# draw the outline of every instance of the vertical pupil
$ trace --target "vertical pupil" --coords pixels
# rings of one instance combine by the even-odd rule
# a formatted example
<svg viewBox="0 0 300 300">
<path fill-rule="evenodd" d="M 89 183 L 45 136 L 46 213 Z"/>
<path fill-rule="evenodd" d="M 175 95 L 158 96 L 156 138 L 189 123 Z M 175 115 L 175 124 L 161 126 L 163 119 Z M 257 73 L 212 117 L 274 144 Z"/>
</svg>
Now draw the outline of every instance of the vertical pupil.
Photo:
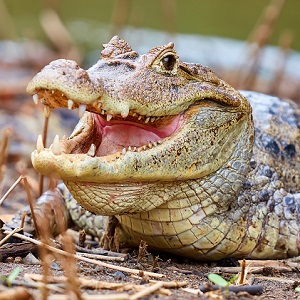
<svg viewBox="0 0 300 300">
<path fill-rule="evenodd" d="M 175 64 L 176 60 L 174 57 L 175 56 L 169 55 L 165 57 L 164 57 L 162 61 L 163 61 L 163 64 L 166 70 L 170 70 L 168 71 L 172 70 Z"/>
</svg>

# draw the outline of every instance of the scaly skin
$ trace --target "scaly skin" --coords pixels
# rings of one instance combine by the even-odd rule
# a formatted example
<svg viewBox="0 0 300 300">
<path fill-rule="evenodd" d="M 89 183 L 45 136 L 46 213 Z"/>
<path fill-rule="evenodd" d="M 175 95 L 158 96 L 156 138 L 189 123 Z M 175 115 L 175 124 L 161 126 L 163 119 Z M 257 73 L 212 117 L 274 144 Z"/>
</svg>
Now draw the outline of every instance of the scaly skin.
<svg viewBox="0 0 300 300">
<path fill-rule="evenodd" d="M 60 176 L 68 189 L 60 187 L 75 220 L 85 228 L 88 221 L 84 216 L 84 209 L 100 215 L 115 215 L 119 221 L 117 232 L 122 245 L 137 245 L 142 238 L 153 248 L 201 260 L 214 260 L 226 257 L 279 258 L 297 255 L 299 251 L 299 224 L 298 215 L 299 201 L 296 193 L 299 180 L 299 112 L 297 106 L 292 103 L 252 93 L 241 94 L 216 76 L 209 68 L 196 64 L 181 63 L 171 44 L 151 49 L 146 55 L 139 55 L 124 41 L 115 36 L 106 46 L 98 63 L 86 71 L 79 68 L 75 62 L 63 60 L 54 61 L 35 76 L 28 86 L 28 92 L 49 108 L 66 107 L 87 110 L 68 140 L 55 140 L 49 150 L 45 149 L 40 141 L 32 155 L 33 166 L 42 174 Z M 255 142 L 251 107 L 246 97 L 254 108 Z M 79 208 L 72 197 L 83 207 Z M 89 227 L 98 227 L 92 222 Z"/>
</svg>

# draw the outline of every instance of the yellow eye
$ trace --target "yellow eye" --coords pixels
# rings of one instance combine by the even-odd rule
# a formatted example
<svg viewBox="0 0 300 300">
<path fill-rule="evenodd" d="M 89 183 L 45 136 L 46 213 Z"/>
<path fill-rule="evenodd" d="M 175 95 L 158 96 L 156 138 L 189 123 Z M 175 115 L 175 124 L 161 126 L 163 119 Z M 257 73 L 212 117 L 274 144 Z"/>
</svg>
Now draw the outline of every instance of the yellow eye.
<svg viewBox="0 0 300 300">
<path fill-rule="evenodd" d="M 162 58 L 162 63 L 164 67 L 167 71 L 172 71 L 176 63 L 176 57 L 175 59 L 174 55 L 168 55 Z"/>
</svg>

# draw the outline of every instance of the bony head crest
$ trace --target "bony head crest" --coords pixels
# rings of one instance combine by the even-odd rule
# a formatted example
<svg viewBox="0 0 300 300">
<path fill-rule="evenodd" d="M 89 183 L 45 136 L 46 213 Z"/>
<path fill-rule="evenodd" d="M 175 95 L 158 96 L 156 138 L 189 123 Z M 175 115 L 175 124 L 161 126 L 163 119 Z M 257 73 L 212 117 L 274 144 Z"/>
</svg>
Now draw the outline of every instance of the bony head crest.
<svg viewBox="0 0 300 300">
<path fill-rule="evenodd" d="M 115 57 L 121 54 L 128 53 L 126 52 L 131 52 L 132 50 L 131 46 L 124 40 L 118 37 L 119 36 L 114 36 L 107 44 L 103 44 L 104 49 L 102 50 L 101 54 L 101 58 L 104 58 Z"/>
</svg>

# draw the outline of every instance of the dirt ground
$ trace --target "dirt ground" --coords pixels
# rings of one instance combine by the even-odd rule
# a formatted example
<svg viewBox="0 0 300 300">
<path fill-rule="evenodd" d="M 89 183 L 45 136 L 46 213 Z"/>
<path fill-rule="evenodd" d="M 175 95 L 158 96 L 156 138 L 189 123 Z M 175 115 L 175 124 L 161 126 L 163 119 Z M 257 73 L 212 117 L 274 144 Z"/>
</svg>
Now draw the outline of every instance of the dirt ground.
<svg viewBox="0 0 300 300">
<path fill-rule="evenodd" d="M 299 273 L 296 271 L 285 273 L 279 272 L 271 268 L 267 268 L 260 274 L 250 274 L 246 277 L 254 285 L 263 285 L 263 291 L 261 295 L 253 296 L 245 292 L 241 292 L 237 294 L 217 291 L 206 293 L 201 293 L 198 286 L 210 283 L 206 276 L 210 273 L 214 273 L 218 272 L 218 263 L 200 263 L 185 259 L 167 256 L 161 253 L 161 259 L 156 270 L 157 273 L 165 274 L 165 278 L 155 279 L 161 281 L 176 281 L 180 282 L 184 281 L 188 284 L 183 288 L 178 288 L 162 290 L 158 293 L 154 292 L 149 295 L 138 299 L 166 299 L 170 300 L 177 299 L 300 299 L 300 296 L 295 292 L 295 288 L 298 284 L 299 277 Z M 125 283 L 133 283 L 143 288 L 149 287 L 149 280 L 154 279 L 149 276 L 135 277 L 126 272 L 122 272 L 94 265 L 84 262 L 77 263 L 78 271 L 78 277 L 91 280 L 104 281 L 108 283 L 117 283 L 125 285 L 116 290 L 81 288 L 79 293 L 86 295 L 98 295 L 101 300 L 101 296 L 111 293 L 125 293 L 131 296 L 137 292 L 134 289 L 126 290 Z M 30 265 L 20 262 L 20 259 L 15 259 L 19 262 L 8 262 L 0 263 L 1 276 L 8 276 L 19 266 L 21 270 L 14 285 L 26 286 L 30 283 L 25 274 L 41 274 L 43 271 L 41 265 Z M 151 270 L 147 263 L 137 266 L 134 256 L 123 263 L 113 263 L 115 264 L 131 268 L 144 268 L 144 271 Z M 59 261 L 53 261 L 51 267 L 51 274 L 54 276 L 63 276 L 64 274 Z M 32 294 L 34 299 L 39 299 L 41 294 L 40 289 L 28 287 L 28 291 Z M 224 278 L 228 280 L 235 275 L 222 272 L 219 274 Z M 223 264 L 230 265 L 230 261 L 224 261 Z M 56 284 L 57 287 L 64 287 L 60 284 Z M 0 297 L 1 295 L 1 284 L 0 286 Z M 51 291 L 52 296 L 55 293 Z"/>
</svg>

